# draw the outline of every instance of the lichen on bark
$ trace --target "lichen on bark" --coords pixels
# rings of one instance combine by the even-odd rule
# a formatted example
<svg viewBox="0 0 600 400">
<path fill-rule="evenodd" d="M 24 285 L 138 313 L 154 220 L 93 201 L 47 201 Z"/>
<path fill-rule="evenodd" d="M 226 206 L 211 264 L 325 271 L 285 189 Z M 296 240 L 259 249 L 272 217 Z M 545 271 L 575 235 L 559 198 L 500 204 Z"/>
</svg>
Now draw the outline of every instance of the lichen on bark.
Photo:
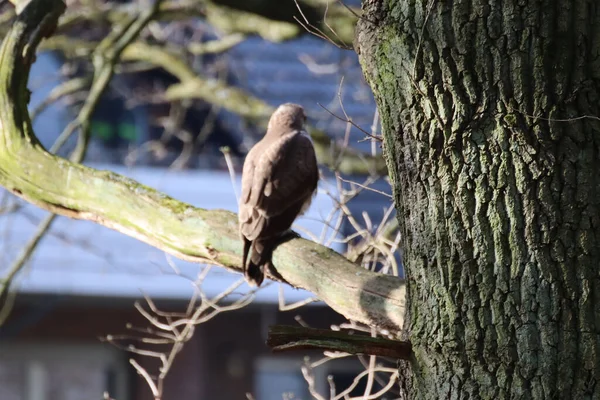
<svg viewBox="0 0 600 400">
<path fill-rule="evenodd" d="M 592 398 L 600 396 L 600 306 L 600 119 L 600 68 L 600 9 L 595 1 L 533 1 L 429 2 L 424 1 L 363 1 L 364 18 L 358 24 L 356 46 L 365 75 L 372 86 L 382 119 L 386 156 L 404 240 L 404 257 L 408 286 L 408 315 L 406 327 L 416 355 L 404 372 L 406 395 L 410 398 Z"/>
</svg>

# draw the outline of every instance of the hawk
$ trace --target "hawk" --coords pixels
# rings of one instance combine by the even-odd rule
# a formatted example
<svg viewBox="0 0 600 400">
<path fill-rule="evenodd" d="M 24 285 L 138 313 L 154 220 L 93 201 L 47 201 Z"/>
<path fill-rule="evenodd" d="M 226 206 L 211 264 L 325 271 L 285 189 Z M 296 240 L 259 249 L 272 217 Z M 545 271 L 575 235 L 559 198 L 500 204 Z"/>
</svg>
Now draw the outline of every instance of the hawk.
<svg viewBox="0 0 600 400">
<path fill-rule="evenodd" d="M 248 283 L 254 286 L 260 286 L 264 278 L 264 266 L 270 266 L 272 252 L 282 235 L 288 231 L 296 218 L 307 210 L 316 191 L 319 175 L 316 157 L 312 141 L 304 128 L 306 116 L 302 107 L 296 104 L 287 103 L 278 107 L 269 120 L 268 127 L 265 135 L 249 152 L 244 163 L 242 177 L 242 190 L 239 207 L 239 226 L 243 245 L 243 268 L 245 277 Z"/>
</svg>

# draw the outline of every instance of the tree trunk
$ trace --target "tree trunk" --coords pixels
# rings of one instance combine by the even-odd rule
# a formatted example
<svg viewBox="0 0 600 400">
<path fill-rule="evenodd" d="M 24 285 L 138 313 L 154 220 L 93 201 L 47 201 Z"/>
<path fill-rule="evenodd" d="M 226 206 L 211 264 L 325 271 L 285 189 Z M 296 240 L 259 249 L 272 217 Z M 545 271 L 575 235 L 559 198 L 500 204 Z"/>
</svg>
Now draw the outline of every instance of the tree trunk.
<svg viewBox="0 0 600 400">
<path fill-rule="evenodd" d="M 404 396 L 411 399 L 492 399 L 503 398 L 543 399 L 600 398 L 600 118 L 600 5 L 597 0 L 488 0 L 468 1 L 364 0 L 355 45 L 368 81 L 372 86 L 382 119 L 386 156 L 404 239 L 403 247 L 408 285 L 408 312 L 405 327 L 413 346 L 414 358 L 404 367 Z"/>
</svg>

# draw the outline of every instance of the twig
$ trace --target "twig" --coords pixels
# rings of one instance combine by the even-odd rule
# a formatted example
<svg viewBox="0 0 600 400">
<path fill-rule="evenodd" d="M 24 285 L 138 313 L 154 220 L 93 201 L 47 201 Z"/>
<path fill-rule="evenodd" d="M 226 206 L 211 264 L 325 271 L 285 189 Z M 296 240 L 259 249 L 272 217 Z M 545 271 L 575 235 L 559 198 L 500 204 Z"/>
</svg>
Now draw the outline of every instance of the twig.
<svg viewBox="0 0 600 400">
<path fill-rule="evenodd" d="M 158 388 L 154 382 L 152 378 L 144 368 L 140 366 L 138 362 L 134 359 L 130 359 L 129 361 L 132 366 L 134 367 L 138 374 L 142 376 L 145 380 L 149 387 L 155 399 L 159 399 L 160 398 L 160 394 Z"/>
<path fill-rule="evenodd" d="M 303 376 L 308 384 L 308 388 L 310 393 L 313 397 L 314 398 L 318 400 L 325 400 L 325 398 L 318 393 L 316 389 L 315 380 L 314 374 L 312 373 L 312 369 L 308 363 L 305 363 L 305 364 L 301 369 Z"/>
<path fill-rule="evenodd" d="M 376 357 L 374 356 L 370 356 L 369 359 L 369 364 L 367 369 L 368 373 L 367 383 L 365 389 L 363 396 L 365 398 L 370 394 L 373 386 L 373 384 L 375 373 L 374 371 L 375 367 Z M 372 329 L 372 337 L 375 337 L 375 333 L 376 333 L 374 329 Z"/>
<path fill-rule="evenodd" d="M 298 2 L 298 0 L 293 0 L 302 17 L 303 21 L 301 21 L 298 17 L 294 16 L 294 20 L 300 24 L 307 32 L 312 34 L 328 42 L 341 49 L 346 50 L 353 50 L 352 46 L 349 46 L 342 41 L 341 45 L 334 41 L 329 37 L 320 29 L 312 24 L 305 15 L 302 8 Z M 336 32 L 327 24 L 326 25 L 332 32 L 335 36 L 339 38 Z"/>
<path fill-rule="evenodd" d="M 232 48 L 238 44 L 245 40 L 246 36 L 238 33 L 239 34 L 234 34 L 228 35 L 218 39 L 209 41 L 202 43 L 191 43 L 187 46 L 191 54 L 198 55 L 220 53 L 224 52 Z"/>
<path fill-rule="evenodd" d="M 236 200 L 236 204 L 239 204 L 239 198 L 240 198 L 237 186 L 236 177 L 236 173 L 230 151 L 229 147 L 221 147 L 221 151 L 225 159 L 232 186 Z"/>
<path fill-rule="evenodd" d="M 585 119 L 590 119 L 600 121 L 600 117 L 591 115 L 586 115 L 570 118 L 557 119 L 538 116 L 530 115 L 525 112 L 505 104 L 506 108 L 519 113 L 526 117 L 531 118 L 535 120 L 541 120 L 549 122 L 573 122 Z"/>
<path fill-rule="evenodd" d="M 285 304 L 285 302 L 283 286 L 280 283 L 279 288 L 279 294 L 278 299 L 279 311 L 290 311 L 294 309 L 299 308 L 308 304 L 319 301 L 318 297 L 310 297 L 306 299 L 290 304 Z"/>
<path fill-rule="evenodd" d="M 73 78 L 53 88 L 49 95 L 34 109 L 31 112 L 30 120 L 33 120 L 50 105 L 64 97 L 85 89 L 91 84 L 91 80 L 87 78 Z"/>
<path fill-rule="evenodd" d="M 327 19 L 327 15 L 329 8 L 329 1 L 327 1 L 325 7 L 325 9 L 323 15 L 323 23 L 335 36 L 343 45 L 344 48 L 350 50 L 354 49 L 352 47 L 347 45 L 344 41 L 330 25 L 328 24 Z"/>
<path fill-rule="evenodd" d="M 320 103 L 317 103 L 318 105 L 331 115 L 336 118 L 344 122 L 350 123 L 353 126 L 370 138 L 374 140 L 381 141 L 383 140 L 382 137 L 373 135 L 357 124 L 351 119 L 347 117 L 345 118 L 337 115 L 328 109 Z"/>
<path fill-rule="evenodd" d="M 41 240 L 52 224 L 56 216 L 57 215 L 51 214 L 46 217 L 38 226 L 35 233 L 29 240 L 26 245 L 22 248 L 19 256 L 8 269 L 8 273 L 0 281 L 0 301 L 5 298 L 15 277 L 30 258 Z M 5 310 L 4 307 L 10 307 L 11 303 L 5 301 L 0 312 L 4 317 L 8 316 L 10 308 Z M 0 319 L 0 326 L 2 326 L 6 319 Z"/>
<path fill-rule="evenodd" d="M 384 192 L 365 185 L 359 183 L 355 181 L 348 180 L 343 178 L 338 174 L 336 174 L 337 178 L 343 182 L 348 183 L 352 185 L 355 185 L 369 191 L 380 194 L 388 198 L 393 200 L 393 196 L 389 194 Z"/>
<path fill-rule="evenodd" d="M 343 2 L 343 0 L 337 0 L 337 2 L 345 8 L 358 19 L 366 21 L 372 24 L 376 24 L 376 22 L 367 18 L 363 16 L 358 14 L 354 9 Z"/>
<path fill-rule="evenodd" d="M 425 29 L 430 15 L 436 0 L 430 0 L 427 6 L 426 10 L 426 14 L 421 30 L 419 37 L 419 40 L 413 64 L 412 79 L 416 79 L 416 71 L 417 59 L 419 55 L 422 46 L 422 42 Z"/>
</svg>

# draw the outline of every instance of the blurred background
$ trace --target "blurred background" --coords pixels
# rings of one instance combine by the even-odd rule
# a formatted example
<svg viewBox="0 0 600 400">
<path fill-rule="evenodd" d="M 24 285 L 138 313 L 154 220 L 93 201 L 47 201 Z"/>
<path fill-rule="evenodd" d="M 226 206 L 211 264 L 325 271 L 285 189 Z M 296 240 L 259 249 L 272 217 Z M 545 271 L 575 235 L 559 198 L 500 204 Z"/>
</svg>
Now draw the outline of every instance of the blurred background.
<svg viewBox="0 0 600 400">
<path fill-rule="evenodd" d="M 280 103 L 295 102 L 307 109 L 309 129 L 318 151 L 322 178 L 313 207 L 293 226 L 301 235 L 331 247 L 369 269 L 401 276 L 400 242 L 383 158 L 376 106 L 352 47 L 353 28 L 360 12 L 359 1 L 292 0 L 270 1 L 163 1 L 112 62 L 100 49 L 115 47 L 155 2 L 151 1 L 78 1 L 70 1 L 55 35 L 43 43 L 29 79 L 30 107 L 35 133 L 44 147 L 66 157 L 74 154 L 83 135 L 90 133 L 83 162 L 95 168 L 115 171 L 200 208 L 236 210 L 244 155 L 263 136 L 268 116 Z M 0 400 L 96 400 L 103 397 L 121 400 L 159 398 L 170 399 L 226 399 L 339 398 L 340 393 L 357 398 L 392 398 L 396 375 L 385 360 L 310 352 L 273 354 L 265 344 L 268 325 L 285 324 L 374 332 L 345 319 L 306 292 L 271 282 L 254 291 L 237 275 L 220 268 L 182 262 L 132 238 L 88 222 L 56 218 L 0 190 Z M 5 1 L 0 8 L 0 35 L 5 35 L 16 17 L 13 5 Z M 99 83 L 98 69 L 109 64 L 113 76 L 105 87 Z"/>
</svg>

